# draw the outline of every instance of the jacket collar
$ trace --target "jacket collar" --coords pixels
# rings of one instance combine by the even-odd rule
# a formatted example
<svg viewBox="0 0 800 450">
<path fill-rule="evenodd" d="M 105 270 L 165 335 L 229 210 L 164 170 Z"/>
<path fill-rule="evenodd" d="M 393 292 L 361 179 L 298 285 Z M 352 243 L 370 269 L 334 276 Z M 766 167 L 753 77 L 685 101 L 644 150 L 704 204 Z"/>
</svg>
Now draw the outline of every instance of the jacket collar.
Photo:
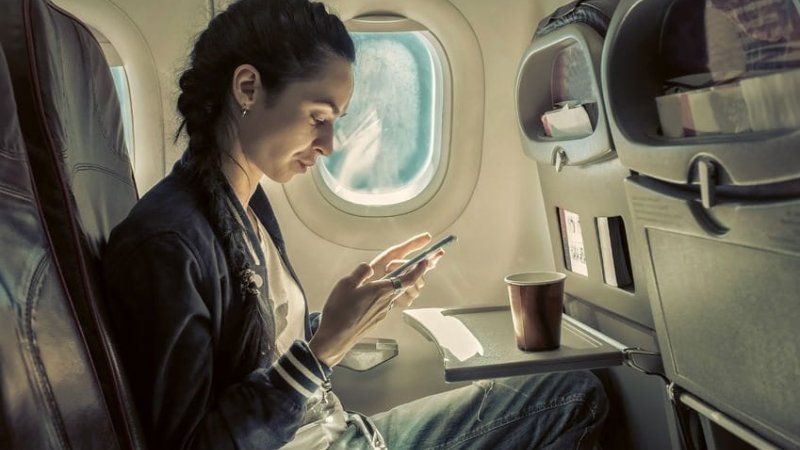
<svg viewBox="0 0 800 450">
<path fill-rule="evenodd" d="M 249 205 L 253 210 L 258 218 L 267 230 L 281 254 L 285 253 L 285 243 L 277 220 L 268 198 L 260 184 L 251 198 Z"/>
</svg>

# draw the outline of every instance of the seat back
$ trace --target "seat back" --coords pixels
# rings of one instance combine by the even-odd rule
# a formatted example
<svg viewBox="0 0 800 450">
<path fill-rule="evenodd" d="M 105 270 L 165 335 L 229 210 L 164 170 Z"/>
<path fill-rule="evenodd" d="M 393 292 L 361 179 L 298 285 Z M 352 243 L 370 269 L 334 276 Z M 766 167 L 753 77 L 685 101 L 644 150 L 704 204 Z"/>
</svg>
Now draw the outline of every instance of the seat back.
<svg viewBox="0 0 800 450">
<path fill-rule="evenodd" d="M 602 66 L 606 105 L 611 130 L 621 162 L 635 173 L 626 179 L 625 188 L 639 250 L 644 265 L 658 343 L 676 412 L 687 437 L 693 436 L 690 418 L 699 417 L 706 435 L 712 422 L 757 448 L 800 448 L 800 392 L 795 387 L 800 367 L 800 342 L 797 338 L 800 283 L 800 183 L 800 125 L 784 123 L 797 109 L 796 69 L 800 62 L 794 49 L 800 42 L 791 30 L 800 17 L 792 2 L 700 2 L 693 0 L 625 0 L 610 25 Z M 765 39 L 764 30 L 779 32 L 779 37 Z"/>
<path fill-rule="evenodd" d="M 84 340 L 82 327 L 76 318 L 42 220 L 25 148 L 18 122 L 14 97 L 5 59 L 0 46 L 0 210 L 4 211 L 0 225 L 0 248 L 4 249 L 0 269 L 0 405 L 0 449 L 84 448 L 89 449 L 120 449 L 98 379 Z"/>
<path fill-rule="evenodd" d="M 26 146 L 44 220 L 66 287 L 97 373 L 115 430 L 124 448 L 141 448 L 143 441 L 137 424 L 132 400 L 106 324 L 99 271 L 99 258 L 112 228 L 125 217 L 137 199 L 131 166 L 124 143 L 119 104 L 110 71 L 100 47 L 88 29 L 81 22 L 45 0 L 1 0 L 0 5 L 0 41 L 5 49 L 16 98 L 21 131 Z"/>
</svg>

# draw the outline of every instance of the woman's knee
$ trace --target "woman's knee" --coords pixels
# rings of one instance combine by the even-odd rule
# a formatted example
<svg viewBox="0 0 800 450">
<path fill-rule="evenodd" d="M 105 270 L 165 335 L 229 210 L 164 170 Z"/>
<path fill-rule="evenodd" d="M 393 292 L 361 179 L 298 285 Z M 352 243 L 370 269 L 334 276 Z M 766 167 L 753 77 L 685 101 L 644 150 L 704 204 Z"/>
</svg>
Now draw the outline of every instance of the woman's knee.
<svg viewBox="0 0 800 450">
<path fill-rule="evenodd" d="M 594 374 L 588 371 L 576 371 L 507 378 L 495 380 L 495 389 L 508 389 L 510 394 L 516 396 L 518 400 L 524 401 L 529 408 L 539 408 L 574 403 L 589 422 L 598 423 L 604 421 L 608 408 L 608 400 L 602 384 Z"/>
<path fill-rule="evenodd" d="M 585 419 L 593 424 L 601 424 L 605 419 L 609 408 L 607 395 L 603 386 L 599 379 L 591 372 L 586 371 L 577 372 L 571 373 L 570 382 L 574 384 L 574 388 L 584 397 L 583 405 L 587 414 Z"/>
<path fill-rule="evenodd" d="M 607 413 L 607 400 L 602 384 L 591 372 L 566 372 L 562 373 L 483 380 L 475 383 L 482 400 L 478 409 L 477 421 L 484 429 L 498 429 L 499 448 L 516 448 L 510 444 L 517 441 L 525 443 L 526 448 L 551 448 L 590 448 L 596 440 Z M 486 439 L 494 439 L 487 435 Z"/>
</svg>

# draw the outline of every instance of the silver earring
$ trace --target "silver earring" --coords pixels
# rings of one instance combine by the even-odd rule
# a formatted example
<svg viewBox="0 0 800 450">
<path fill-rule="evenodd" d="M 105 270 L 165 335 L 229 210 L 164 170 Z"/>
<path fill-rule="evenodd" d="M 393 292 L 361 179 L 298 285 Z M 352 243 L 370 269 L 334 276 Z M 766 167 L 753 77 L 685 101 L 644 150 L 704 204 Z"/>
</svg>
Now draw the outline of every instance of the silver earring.
<svg viewBox="0 0 800 450">
<path fill-rule="evenodd" d="M 249 111 L 246 106 L 243 105 L 241 109 L 241 117 L 244 118 L 247 114 Z"/>
</svg>

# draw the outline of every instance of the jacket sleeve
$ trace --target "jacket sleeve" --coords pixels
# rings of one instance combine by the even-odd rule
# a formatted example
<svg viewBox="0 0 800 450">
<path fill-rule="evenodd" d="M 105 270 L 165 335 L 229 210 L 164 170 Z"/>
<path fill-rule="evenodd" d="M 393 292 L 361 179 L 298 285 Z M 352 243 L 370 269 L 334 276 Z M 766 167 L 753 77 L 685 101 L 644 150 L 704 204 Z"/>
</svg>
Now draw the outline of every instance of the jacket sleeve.
<svg viewBox="0 0 800 450">
<path fill-rule="evenodd" d="M 114 246 L 113 237 L 103 261 L 104 275 L 109 296 L 109 314 L 147 438 L 152 448 L 188 449 L 277 449 L 293 437 L 303 418 L 307 399 L 317 390 L 329 373 L 318 363 L 305 342 L 297 340 L 273 366 L 256 370 L 214 396 L 214 349 L 221 345 L 215 339 L 223 322 L 220 291 L 222 281 L 202 272 L 197 253 L 176 233 L 168 232 L 149 237 L 135 244 Z"/>
</svg>

